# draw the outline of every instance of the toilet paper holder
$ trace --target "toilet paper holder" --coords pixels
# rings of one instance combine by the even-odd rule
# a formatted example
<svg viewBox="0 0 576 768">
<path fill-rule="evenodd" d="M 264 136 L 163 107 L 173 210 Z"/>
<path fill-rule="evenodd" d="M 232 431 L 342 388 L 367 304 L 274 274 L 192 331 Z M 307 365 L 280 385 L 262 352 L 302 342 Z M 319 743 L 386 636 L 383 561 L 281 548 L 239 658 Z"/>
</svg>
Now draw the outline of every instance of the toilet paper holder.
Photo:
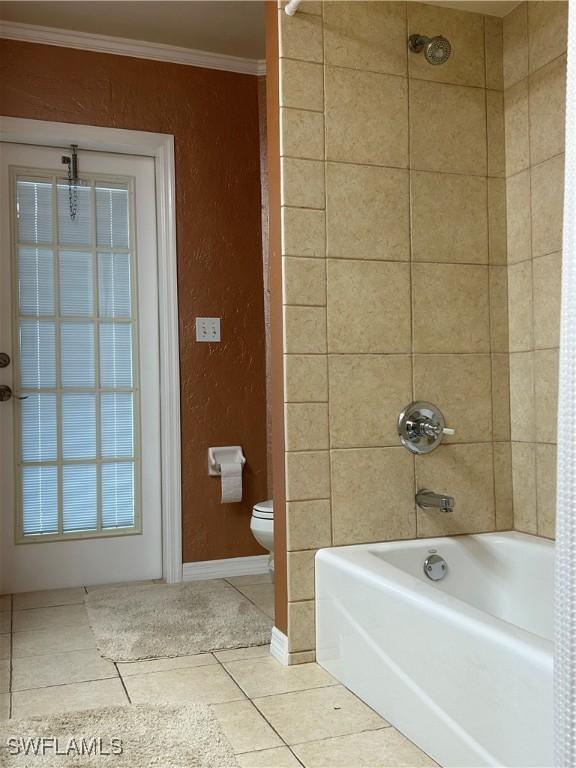
<svg viewBox="0 0 576 768">
<path fill-rule="evenodd" d="M 243 453 L 241 446 L 225 446 L 221 447 L 210 447 L 208 450 L 208 468 L 210 476 L 221 476 L 221 463 L 240 463 L 242 467 L 246 464 L 246 459 Z"/>
</svg>

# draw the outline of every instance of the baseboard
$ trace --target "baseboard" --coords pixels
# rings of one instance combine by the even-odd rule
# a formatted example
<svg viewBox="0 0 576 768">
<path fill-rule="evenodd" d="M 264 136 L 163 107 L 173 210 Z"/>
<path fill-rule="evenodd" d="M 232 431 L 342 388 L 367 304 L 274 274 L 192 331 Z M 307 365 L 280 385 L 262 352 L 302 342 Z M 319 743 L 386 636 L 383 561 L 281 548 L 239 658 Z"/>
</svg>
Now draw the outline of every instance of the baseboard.
<svg viewBox="0 0 576 768">
<path fill-rule="evenodd" d="M 253 556 L 184 563 L 183 566 L 183 581 L 224 578 L 247 575 L 264 574 L 269 572 L 269 555 L 261 555 L 259 556 Z"/>
<path fill-rule="evenodd" d="M 282 664 L 288 667 L 289 663 L 288 640 L 286 635 L 280 631 L 277 627 L 273 627 L 271 636 L 270 655 Z"/>
</svg>

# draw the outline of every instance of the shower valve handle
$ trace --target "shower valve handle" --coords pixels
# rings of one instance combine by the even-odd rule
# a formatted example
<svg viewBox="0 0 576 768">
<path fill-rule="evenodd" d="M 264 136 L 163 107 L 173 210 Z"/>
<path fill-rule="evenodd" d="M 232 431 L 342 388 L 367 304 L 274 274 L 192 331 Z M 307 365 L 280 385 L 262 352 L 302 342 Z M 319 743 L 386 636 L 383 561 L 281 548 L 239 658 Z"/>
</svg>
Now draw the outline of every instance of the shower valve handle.
<svg viewBox="0 0 576 768">
<path fill-rule="evenodd" d="M 455 429 L 443 426 L 438 423 L 431 421 L 421 421 L 419 422 L 414 422 L 414 431 L 418 434 L 425 435 L 429 437 L 437 438 L 441 435 L 446 435 L 451 436 L 455 434 Z"/>
<path fill-rule="evenodd" d="M 413 401 L 404 408 L 399 415 L 397 422 L 397 430 L 401 443 L 412 453 L 421 454 L 430 452 L 440 445 L 444 436 L 451 436 L 455 434 L 455 429 L 445 426 L 444 416 L 438 407 L 427 401 Z"/>
</svg>

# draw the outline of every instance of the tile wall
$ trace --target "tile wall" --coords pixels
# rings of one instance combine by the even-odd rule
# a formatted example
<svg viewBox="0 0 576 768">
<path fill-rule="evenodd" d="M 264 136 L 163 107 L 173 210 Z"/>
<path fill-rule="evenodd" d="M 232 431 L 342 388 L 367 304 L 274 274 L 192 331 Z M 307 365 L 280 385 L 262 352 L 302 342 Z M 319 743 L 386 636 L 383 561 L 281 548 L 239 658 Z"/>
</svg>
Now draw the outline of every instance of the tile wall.
<svg viewBox="0 0 576 768">
<path fill-rule="evenodd" d="M 511 393 L 511 421 L 514 515 L 515 529 L 548 537 L 554 537 L 555 510 L 556 409 L 557 405 L 564 149 L 564 125 L 566 74 L 567 2 L 523 2 L 505 18 L 503 27 L 508 238 L 509 329 Z"/>
<path fill-rule="evenodd" d="M 509 401 L 505 146 L 501 19 L 411 2 L 308 2 L 291 18 L 279 10 L 282 185 L 282 219 L 288 567 L 288 636 L 291 662 L 311 660 L 314 649 L 314 555 L 318 547 L 509 528 L 513 527 Z M 434 400 L 457 433 L 431 455 L 415 458 L 399 445 L 395 422 L 401 409 L 413 399 Z M 446 35 L 454 45 L 452 58 L 437 68 L 407 51 L 407 36 L 414 32 Z M 452 494 L 457 499 L 454 515 L 416 510 L 413 496 L 420 486 Z"/>
</svg>

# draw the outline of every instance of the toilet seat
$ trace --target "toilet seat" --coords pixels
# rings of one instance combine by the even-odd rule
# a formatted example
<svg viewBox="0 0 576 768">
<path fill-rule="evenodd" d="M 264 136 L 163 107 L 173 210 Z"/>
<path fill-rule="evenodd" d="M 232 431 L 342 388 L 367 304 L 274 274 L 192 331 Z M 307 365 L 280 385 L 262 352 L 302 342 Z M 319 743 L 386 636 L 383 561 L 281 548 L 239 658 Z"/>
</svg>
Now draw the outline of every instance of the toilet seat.
<svg viewBox="0 0 576 768">
<path fill-rule="evenodd" d="M 257 503 L 253 508 L 252 517 L 259 519 L 266 520 L 273 520 L 274 516 L 273 509 L 273 500 L 268 500 L 263 502 Z"/>
<path fill-rule="evenodd" d="M 274 526 L 273 503 L 272 499 L 254 504 L 250 525 L 250 528 L 255 539 L 264 549 L 268 550 L 272 558 L 274 547 Z"/>
</svg>

